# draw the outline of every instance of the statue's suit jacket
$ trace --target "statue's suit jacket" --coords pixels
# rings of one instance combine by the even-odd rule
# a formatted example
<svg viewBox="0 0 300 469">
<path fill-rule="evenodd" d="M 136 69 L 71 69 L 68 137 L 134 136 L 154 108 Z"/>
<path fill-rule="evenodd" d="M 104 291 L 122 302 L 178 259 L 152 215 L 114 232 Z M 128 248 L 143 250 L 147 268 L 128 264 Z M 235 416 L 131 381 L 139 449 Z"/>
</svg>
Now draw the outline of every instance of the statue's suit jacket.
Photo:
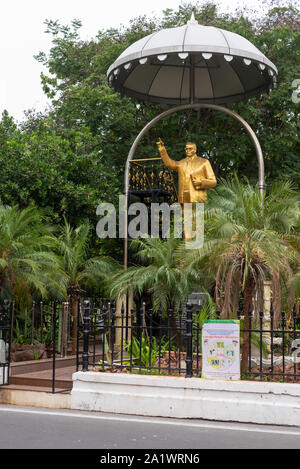
<svg viewBox="0 0 300 469">
<path fill-rule="evenodd" d="M 180 161 L 175 161 L 170 158 L 165 148 L 162 148 L 160 152 L 162 160 L 167 167 L 178 172 L 178 203 L 197 202 L 205 202 L 207 199 L 206 189 L 214 188 L 217 184 L 217 181 L 210 163 L 207 159 L 199 157 L 195 155 L 189 158 L 187 157 Z"/>
</svg>

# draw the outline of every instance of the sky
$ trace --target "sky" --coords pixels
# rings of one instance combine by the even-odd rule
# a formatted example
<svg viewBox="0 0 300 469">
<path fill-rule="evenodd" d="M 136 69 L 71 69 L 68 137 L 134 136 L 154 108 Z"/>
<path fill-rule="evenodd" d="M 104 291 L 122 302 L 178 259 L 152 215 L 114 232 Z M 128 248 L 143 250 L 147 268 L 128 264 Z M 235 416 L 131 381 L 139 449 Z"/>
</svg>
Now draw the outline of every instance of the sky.
<svg viewBox="0 0 300 469">
<path fill-rule="evenodd" d="M 81 39 L 88 39 L 94 37 L 99 30 L 114 27 L 118 28 L 121 24 L 127 25 L 131 19 L 142 14 L 153 15 L 158 15 L 166 8 L 177 8 L 182 0 L 57 0 L 0 0 L 1 4 L 0 29 L 0 59 L 2 64 L 0 78 L 0 115 L 5 108 L 18 122 L 24 119 L 24 110 L 33 108 L 41 112 L 47 107 L 47 100 L 43 93 L 40 81 L 41 71 L 47 71 L 32 57 L 40 51 L 48 52 L 51 45 L 51 35 L 45 33 L 44 19 L 58 20 L 63 24 L 69 24 L 73 18 L 82 20 Z M 233 10 L 237 6 L 254 3 L 260 0 L 218 0 L 222 10 L 228 9 Z"/>
</svg>

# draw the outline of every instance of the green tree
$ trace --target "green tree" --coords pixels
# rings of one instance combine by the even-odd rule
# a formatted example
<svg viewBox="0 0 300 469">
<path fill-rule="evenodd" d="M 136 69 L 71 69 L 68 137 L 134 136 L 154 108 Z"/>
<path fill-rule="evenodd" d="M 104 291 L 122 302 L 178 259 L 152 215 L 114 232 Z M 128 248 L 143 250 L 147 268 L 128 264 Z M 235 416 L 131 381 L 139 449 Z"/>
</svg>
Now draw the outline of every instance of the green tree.
<svg viewBox="0 0 300 469">
<path fill-rule="evenodd" d="M 129 291 L 135 294 L 142 294 L 146 292 L 151 295 L 152 303 L 154 312 L 158 312 L 161 306 L 163 314 L 167 314 L 168 310 L 172 310 L 172 328 L 176 336 L 178 336 L 176 321 L 177 314 L 180 303 L 184 305 L 187 300 L 188 296 L 192 291 L 196 291 L 203 286 L 204 280 L 199 271 L 185 272 L 181 247 L 184 241 L 172 237 L 166 240 L 151 238 L 140 240 L 138 239 L 131 242 L 131 247 L 139 264 L 130 267 L 125 271 L 121 268 L 110 280 L 110 292 L 113 297 L 120 298 Z"/>
<path fill-rule="evenodd" d="M 217 308 L 222 312 L 224 317 L 228 317 L 237 311 L 240 297 L 243 293 L 244 301 L 245 329 L 249 329 L 249 307 L 258 309 L 254 298 L 261 298 L 263 293 L 263 280 L 271 280 L 273 284 L 275 318 L 275 324 L 279 320 L 282 303 L 284 299 L 289 304 L 286 294 L 289 284 L 300 261 L 300 235 L 299 228 L 300 207 L 299 194 L 287 183 L 274 184 L 271 191 L 262 198 L 257 189 L 248 183 L 242 184 L 237 177 L 219 185 L 211 196 L 205 223 L 206 241 L 203 248 L 198 251 L 187 253 L 186 261 L 191 269 L 202 269 L 210 275 L 214 273 L 216 288 L 216 300 Z M 247 371 L 247 361 L 249 353 L 249 342 L 245 333 L 242 366 L 243 371 Z"/>
<path fill-rule="evenodd" d="M 297 297 L 300 298 L 300 271 L 298 271 L 295 276 L 292 282 L 292 286 L 295 290 L 296 294 Z"/>
<path fill-rule="evenodd" d="M 20 210 L 16 206 L 12 207 L 0 205 L 0 293 L 2 298 L 6 297 L 15 298 L 19 304 L 24 306 L 29 304 L 33 295 L 37 295 L 45 299 L 55 292 L 55 297 L 62 299 L 65 293 L 65 278 L 58 257 L 53 253 L 51 240 L 53 228 L 48 225 L 38 209 L 34 207 L 30 207 Z"/>
<path fill-rule="evenodd" d="M 89 130 L 83 126 L 79 129 L 72 129 L 64 133 L 59 133 L 51 119 L 39 121 L 35 128 L 25 131 L 18 130 L 12 119 L 5 112 L 0 125 L 0 162 L 2 169 L 0 177 L 0 197 L 3 202 L 9 204 L 16 203 L 21 206 L 34 202 L 43 209 L 56 222 L 63 220 L 63 216 L 67 215 L 72 223 L 77 223 L 89 219 L 95 221 L 96 217 L 95 212 L 98 204 L 109 197 L 113 198 L 117 195 L 112 188 L 115 176 L 109 174 L 108 169 L 103 168 L 99 154 L 99 146 Z"/>
<path fill-rule="evenodd" d="M 107 86 L 106 75 L 107 69 L 123 50 L 137 40 L 163 28 L 184 25 L 194 9 L 196 18 L 200 24 L 220 27 L 244 36 L 266 54 L 278 66 L 279 74 L 277 88 L 269 95 L 232 105 L 234 109 L 248 121 L 260 139 L 266 162 L 267 179 L 292 179 L 299 185 L 299 129 L 300 125 L 298 105 L 292 101 L 292 81 L 298 78 L 297 72 L 300 62 L 298 51 L 300 38 L 299 19 L 299 9 L 291 6 L 278 7 L 279 2 L 266 2 L 270 8 L 259 17 L 251 15 L 246 10 L 238 11 L 233 14 L 221 14 L 214 3 L 186 3 L 178 8 L 165 10 L 160 18 L 149 19 L 143 16 L 133 20 L 130 26 L 116 30 L 101 31 L 95 39 L 86 42 L 80 39 L 80 22 L 76 21 L 69 26 L 62 26 L 58 22 L 46 21 L 47 32 L 53 35 L 53 46 L 48 57 L 41 52 L 37 57 L 49 70 L 50 74 L 41 76 L 46 93 L 53 98 L 53 115 L 70 128 L 85 124 L 94 135 L 102 136 L 101 146 L 104 163 L 113 166 L 118 176 L 122 176 L 125 160 L 131 143 L 144 124 L 161 111 L 160 106 L 139 102 L 135 103 L 113 91 Z M 141 156 L 151 156 L 155 151 L 155 140 L 161 135 L 177 158 L 182 157 L 185 140 L 194 140 L 203 154 L 210 158 L 218 177 L 225 177 L 235 171 L 246 176 L 253 181 L 257 179 L 257 167 L 256 154 L 248 135 L 238 123 L 218 112 L 208 110 L 192 111 L 171 116 L 156 126 L 146 137 L 139 149 Z"/>
<path fill-rule="evenodd" d="M 95 291 L 105 291 L 105 283 L 107 279 L 117 267 L 117 263 L 111 259 L 104 257 L 89 257 L 90 234 L 91 228 L 88 224 L 73 228 L 65 219 L 65 223 L 62 227 L 57 237 L 54 241 L 58 253 L 62 261 L 62 267 L 67 279 L 67 293 L 71 306 L 71 312 L 73 319 L 73 332 L 72 353 L 76 354 L 77 325 L 78 303 L 80 298 L 84 292 L 84 288 L 91 286 L 95 288 Z"/>
<path fill-rule="evenodd" d="M 298 52 L 300 42 L 299 9 L 284 2 L 268 0 L 263 14 L 252 14 L 243 9 L 232 14 L 220 12 L 214 2 L 185 3 L 177 9 L 167 9 L 157 18 L 138 17 L 132 20 L 128 26 L 116 30 L 111 28 L 100 32 L 95 38 L 83 41 L 80 37 L 81 22 L 77 20 L 66 26 L 51 20 L 46 20 L 47 32 L 53 39 L 50 54 L 40 53 L 36 57 L 48 70 L 42 77 L 43 90 L 52 101 L 51 109 L 43 114 L 28 112 L 26 120 L 19 127 L 5 112 L 0 123 L 0 199 L 6 204 L 24 207 L 33 202 L 44 209 L 56 224 L 65 217 L 75 226 L 88 222 L 96 225 L 96 207 L 101 201 L 116 203 L 118 195 L 123 191 L 124 165 L 130 146 L 142 127 L 162 110 L 158 105 L 132 101 L 114 92 L 107 84 L 106 73 L 108 68 L 124 49 L 137 40 L 163 28 L 184 25 L 194 9 L 196 18 L 200 24 L 223 28 L 245 36 L 275 63 L 279 71 L 277 87 L 271 94 L 235 104 L 231 107 L 248 121 L 260 140 L 265 160 L 267 185 L 275 180 L 290 179 L 299 187 L 300 180 L 299 137 L 300 122 L 299 104 L 292 102 L 292 82 L 299 77 L 300 56 Z M 158 156 L 155 141 L 161 136 L 175 159 L 183 158 L 185 141 L 196 141 L 200 154 L 210 159 L 217 178 L 230 176 L 235 171 L 253 182 L 257 181 L 257 156 L 248 135 L 239 124 L 221 113 L 209 110 L 174 114 L 161 122 L 147 134 L 138 149 L 137 157 Z M 121 245 L 115 240 L 99 240 L 95 237 L 90 249 L 94 255 L 100 250 L 121 258 Z"/>
</svg>

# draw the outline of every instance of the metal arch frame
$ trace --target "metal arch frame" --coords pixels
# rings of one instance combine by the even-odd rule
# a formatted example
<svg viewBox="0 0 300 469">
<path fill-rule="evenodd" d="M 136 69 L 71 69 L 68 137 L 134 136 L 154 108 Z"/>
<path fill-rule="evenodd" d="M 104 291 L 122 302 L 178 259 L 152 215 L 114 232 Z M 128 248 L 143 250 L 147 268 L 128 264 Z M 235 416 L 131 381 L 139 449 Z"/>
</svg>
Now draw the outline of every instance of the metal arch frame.
<svg viewBox="0 0 300 469">
<path fill-rule="evenodd" d="M 194 104 L 189 104 L 177 106 L 166 111 L 157 116 L 148 123 L 137 136 L 129 152 L 125 168 L 125 219 L 126 227 L 124 241 L 124 268 L 127 269 L 128 263 L 128 212 L 129 190 L 129 173 L 130 161 L 134 159 L 135 152 L 140 141 L 151 128 L 162 119 L 176 112 L 184 110 L 206 108 L 220 111 L 231 116 L 241 123 L 247 131 L 251 138 L 256 150 L 258 162 L 258 185 L 261 196 L 263 195 L 265 188 L 265 174 L 263 154 L 259 141 L 255 133 L 248 123 L 238 114 L 230 109 L 219 105 L 210 104 L 192 103 Z"/>
</svg>

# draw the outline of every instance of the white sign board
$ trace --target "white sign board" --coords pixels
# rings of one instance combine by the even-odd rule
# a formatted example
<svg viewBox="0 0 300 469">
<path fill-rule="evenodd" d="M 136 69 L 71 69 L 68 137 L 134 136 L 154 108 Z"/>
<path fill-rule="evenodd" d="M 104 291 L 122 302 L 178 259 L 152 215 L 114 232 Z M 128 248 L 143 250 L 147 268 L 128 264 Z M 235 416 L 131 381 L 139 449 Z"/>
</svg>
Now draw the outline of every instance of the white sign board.
<svg viewBox="0 0 300 469">
<path fill-rule="evenodd" d="M 218 321 L 208 321 L 203 325 L 202 334 L 202 378 L 209 379 L 240 380 L 240 325 L 238 320 L 220 320 Z"/>
</svg>

